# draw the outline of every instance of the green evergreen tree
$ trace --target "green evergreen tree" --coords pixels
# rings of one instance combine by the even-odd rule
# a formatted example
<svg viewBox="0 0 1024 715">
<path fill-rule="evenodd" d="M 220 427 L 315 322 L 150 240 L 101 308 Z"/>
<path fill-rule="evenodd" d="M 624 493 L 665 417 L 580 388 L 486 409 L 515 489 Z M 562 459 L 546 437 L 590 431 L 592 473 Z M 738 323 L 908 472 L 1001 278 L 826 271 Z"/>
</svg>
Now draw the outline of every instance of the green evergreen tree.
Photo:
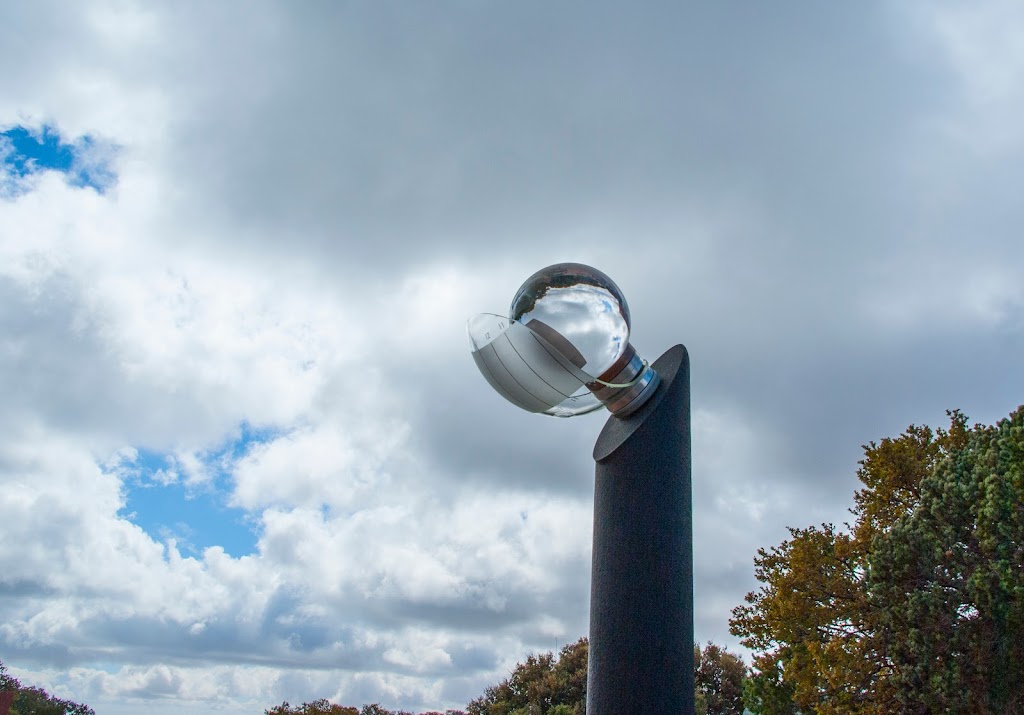
<svg viewBox="0 0 1024 715">
<path fill-rule="evenodd" d="M 975 426 L 959 449 L 941 462 L 921 484 L 919 507 L 903 515 L 889 532 L 878 536 L 874 543 L 868 587 L 891 663 L 891 678 L 900 708 L 907 713 L 957 712 L 1007 714 L 1024 712 L 1024 458 L 1024 411 L 1023 407 L 994 426 Z"/>
</svg>

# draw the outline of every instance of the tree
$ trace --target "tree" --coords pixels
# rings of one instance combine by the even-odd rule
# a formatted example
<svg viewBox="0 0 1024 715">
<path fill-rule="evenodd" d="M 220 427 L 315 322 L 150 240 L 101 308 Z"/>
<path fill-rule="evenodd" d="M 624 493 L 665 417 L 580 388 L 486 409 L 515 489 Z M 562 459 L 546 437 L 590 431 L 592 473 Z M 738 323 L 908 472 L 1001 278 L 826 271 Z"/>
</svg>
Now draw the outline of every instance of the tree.
<svg viewBox="0 0 1024 715">
<path fill-rule="evenodd" d="M 996 426 L 968 429 L 965 416 L 951 411 L 949 431 L 911 426 L 902 436 L 867 445 L 858 476 L 864 487 L 854 494 L 854 523 L 841 530 L 829 524 L 790 531 L 790 538 L 770 549 L 759 549 L 754 572 L 762 587 L 746 596 L 747 605 L 734 608 L 731 629 L 754 653 L 755 672 L 747 686 L 748 706 L 766 715 L 788 715 L 797 711 L 822 715 L 951 712 L 961 713 L 1016 712 L 1022 707 L 1022 680 L 1009 672 L 1024 660 L 1024 485 L 1024 407 Z"/>
<path fill-rule="evenodd" d="M 708 710 L 707 699 L 704 693 L 699 690 L 695 690 L 694 699 L 694 715 L 708 715 Z"/>
<path fill-rule="evenodd" d="M 694 646 L 695 691 L 702 696 L 703 710 L 707 715 L 742 715 L 744 708 L 743 691 L 748 669 L 739 657 L 709 641 L 702 651 L 698 646 Z"/>
<path fill-rule="evenodd" d="M 960 449 L 941 463 L 920 485 L 920 507 L 901 516 L 890 531 L 876 538 L 868 583 L 873 607 L 877 610 L 882 641 L 892 664 L 892 683 L 903 712 L 1018 713 L 1024 710 L 1024 684 L 1021 677 L 1024 660 L 1024 406 L 994 426 L 977 426 L 966 436 Z"/>
<path fill-rule="evenodd" d="M 557 661 L 551 652 L 538 655 L 530 654 L 525 662 L 517 664 L 509 678 L 496 685 L 487 688 L 484 695 L 467 705 L 468 715 L 584 715 L 586 702 L 586 684 L 588 641 L 584 638 L 562 648 Z"/>
<path fill-rule="evenodd" d="M 359 715 L 411 715 L 410 713 L 401 713 L 403 712 L 393 713 L 380 705 L 375 703 L 373 704 L 367 704 L 360 710 Z"/>
<path fill-rule="evenodd" d="M 761 715 L 798 715 L 798 710 L 793 698 L 794 694 L 792 684 L 782 679 L 782 663 L 769 655 L 755 658 L 753 671 L 744 684 L 744 703 L 748 709 Z"/>
<path fill-rule="evenodd" d="M 552 697 L 553 707 L 548 715 L 584 715 L 586 707 L 589 640 L 584 637 L 576 642 L 563 647 L 553 669 L 554 692 Z"/>
<path fill-rule="evenodd" d="M 748 606 L 735 609 L 730 629 L 754 652 L 759 684 L 766 688 L 784 681 L 789 688 L 774 688 L 776 700 L 788 690 L 799 709 L 831 715 L 884 712 L 875 709 L 877 693 L 873 687 L 877 664 L 872 646 L 870 625 L 865 622 L 862 584 L 865 556 L 851 537 L 838 532 L 829 524 L 820 528 L 790 529 L 791 538 L 769 551 L 759 550 L 756 562 L 756 578 L 766 585 L 761 591 L 747 596 Z M 787 711 L 783 699 L 781 712 Z"/>
</svg>

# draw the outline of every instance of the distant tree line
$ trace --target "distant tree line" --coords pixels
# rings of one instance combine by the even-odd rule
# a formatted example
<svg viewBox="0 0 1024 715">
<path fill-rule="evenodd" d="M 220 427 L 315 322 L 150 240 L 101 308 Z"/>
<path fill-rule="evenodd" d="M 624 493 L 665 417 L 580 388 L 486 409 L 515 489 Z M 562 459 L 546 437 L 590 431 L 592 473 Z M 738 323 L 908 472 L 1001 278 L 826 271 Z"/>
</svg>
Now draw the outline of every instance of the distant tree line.
<svg viewBox="0 0 1024 715">
<path fill-rule="evenodd" d="M 466 710 L 429 711 L 418 715 L 585 715 L 589 643 L 585 637 L 564 647 L 557 657 L 551 652 L 528 656 L 524 662 L 517 664 L 508 678 L 486 689 L 483 695 L 469 703 Z M 694 680 L 696 689 L 697 715 L 743 715 L 743 696 L 748 670 L 740 658 L 717 645 L 709 643 L 703 649 L 695 646 Z M 360 709 L 333 704 L 326 700 L 320 700 L 294 707 L 286 703 L 265 711 L 265 715 L 415 715 L 407 711 L 390 711 L 377 704 L 365 705 Z"/>
<path fill-rule="evenodd" d="M 278 706 L 264 711 L 265 715 L 414 715 L 407 711 L 394 711 L 388 710 L 378 704 L 368 704 L 360 708 L 339 705 L 332 703 L 325 699 L 321 699 L 296 706 L 291 706 L 287 701 Z M 438 711 L 429 711 L 419 715 L 467 715 L 461 710 L 447 710 L 442 713 Z"/>
<path fill-rule="evenodd" d="M 9 675 L 6 667 L 0 660 L 0 715 L 95 715 L 94 710 L 86 705 L 54 697 L 41 688 L 22 685 L 19 680 Z"/>
<path fill-rule="evenodd" d="M 754 672 L 748 687 L 748 708 L 764 715 L 860 715 L 905 714 L 1010 715 L 1024 712 L 1024 410 L 1023 406 L 995 425 L 969 427 L 961 412 L 950 412 L 949 430 L 910 426 L 903 435 L 867 445 L 857 474 L 863 486 L 854 496 L 853 522 L 838 530 L 833 524 L 790 530 L 790 538 L 771 548 L 759 550 L 755 562 L 760 589 L 746 596 L 746 605 L 734 608 L 731 629 L 754 654 Z"/>
</svg>

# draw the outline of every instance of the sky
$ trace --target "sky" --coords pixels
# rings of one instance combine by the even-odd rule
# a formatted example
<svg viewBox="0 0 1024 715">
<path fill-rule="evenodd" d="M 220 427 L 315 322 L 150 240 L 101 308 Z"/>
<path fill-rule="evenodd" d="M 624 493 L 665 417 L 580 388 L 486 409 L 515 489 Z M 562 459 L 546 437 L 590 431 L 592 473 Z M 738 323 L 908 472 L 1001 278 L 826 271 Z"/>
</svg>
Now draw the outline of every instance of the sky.
<svg viewBox="0 0 1024 715">
<path fill-rule="evenodd" d="M 0 658 L 15 676 L 96 708 L 97 713 L 257 713 L 274 704 L 322 698 L 413 710 L 463 706 L 532 652 L 554 650 L 587 634 L 593 485 L 592 445 L 605 421 L 599 413 L 563 420 L 518 411 L 490 389 L 472 363 L 464 321 L 476 312 L 504 312 L 520 284 L 538 268 L 565 260 L 590 264 L 612 276 L 630 303 L 633 345 L 649 360 L 683 342 L 692 361 L 695 636 L 744 652 L 728 632 L 729 613 L 754 586 L 755 550 L 781 542 L 789 527 L 848 520 L 861 446 L 917 424 L 943 425 L 947 408 L 991 424 L 1024 402 L 1024 124 L 1024 6 L 1013 0 L 872 0 L 856 3 L 376 2 L 17 0 L 0 4 L 0 640 Z"/>
</svg>

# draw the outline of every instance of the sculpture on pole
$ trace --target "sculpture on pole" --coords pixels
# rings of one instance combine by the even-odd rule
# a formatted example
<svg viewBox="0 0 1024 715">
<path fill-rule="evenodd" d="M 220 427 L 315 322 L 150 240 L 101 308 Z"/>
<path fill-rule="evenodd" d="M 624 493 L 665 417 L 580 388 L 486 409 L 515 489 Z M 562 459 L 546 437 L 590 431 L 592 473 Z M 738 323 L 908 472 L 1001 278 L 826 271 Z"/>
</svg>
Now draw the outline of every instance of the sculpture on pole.
<svg viewBox="0 0 1024 715">
<path fill-rule="evenodd" d="M 467 322 L 473 357 L 482 374 L 497 392 L 523 410 L 568 418 L 605 407 L 612 413 L 595 444 L 595 497 L 587 708 L 588 715 L 621 715 L 625 713 L 692 715 L 694 710 L 693 665 L 692 524 L 690 437 L 689 364 L 686 348 L 676 344 L 651 365 L 641 358 L 630 342 L 631 318 L 627 302 L 618 286 L 604 273 L 584 264 L 564 263 L 546 267 L 527 279 L 513 299 L 508 315 L 480 314 Z"/>
</svg>

